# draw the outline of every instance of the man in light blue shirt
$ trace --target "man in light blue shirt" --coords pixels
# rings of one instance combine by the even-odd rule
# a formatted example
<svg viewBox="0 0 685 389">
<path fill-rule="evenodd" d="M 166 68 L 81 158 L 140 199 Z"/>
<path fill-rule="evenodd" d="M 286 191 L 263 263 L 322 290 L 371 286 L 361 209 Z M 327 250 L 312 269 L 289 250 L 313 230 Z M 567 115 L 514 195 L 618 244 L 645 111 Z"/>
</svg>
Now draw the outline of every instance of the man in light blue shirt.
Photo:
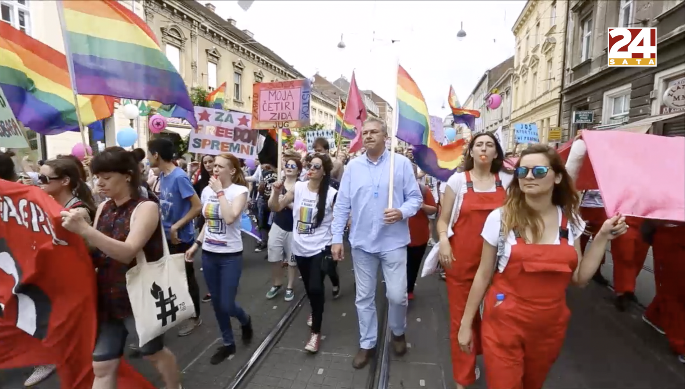
<svg viewBox="0 0 685 389">
<path fill-rule="evenodd" d="M 383 272 L 389 304 L 388 322 L 392 332 L 393 350 L 399 355 L 406 353 L 406 342 L 405 337 L 407 301 L 406 247 L 410 241 L 407 219 L 418 212 L 423 200 L 422 195 L 415 178 L 411 162 L 405 157 L 398 154 L 394 155 L 394 171 L 390 171 L 390 152 L 386 150 L 385 141 L 388 135 L 386 124 L 379 119 L 371 118 L 364 123 L 362 134 L 366 154 L 350 161 L 344 171 L 334 210 L 332 253 L 335 260 L 343 260 L 343 235 L 347 220 L 351 217 L 350 239 L 356 284 L 356 303 L 360 332 L 360 349 L 353 361 L 353 367 L 359 369 L 364 367 L 374 355 L 377 341 L 378 325 L 375 303 L 376 282 L 379 263 Z M 389 186 L 390 174 L 393 174 L 392 208 L 388 210 Z"/>
</svg>

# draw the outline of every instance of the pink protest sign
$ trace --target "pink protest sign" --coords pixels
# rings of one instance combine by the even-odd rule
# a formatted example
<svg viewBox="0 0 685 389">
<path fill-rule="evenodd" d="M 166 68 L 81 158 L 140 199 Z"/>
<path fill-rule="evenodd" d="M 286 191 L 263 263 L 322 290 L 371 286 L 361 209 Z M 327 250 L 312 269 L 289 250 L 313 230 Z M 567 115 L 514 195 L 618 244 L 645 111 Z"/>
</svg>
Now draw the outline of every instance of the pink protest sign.
<svg viewBox="0 0 685 389">
<path fill-rule="evenodd" d="M 252 129 L 299 128 L 308 126 L 310 122 L 310 102 L 311 86 L 310 81 L 306 79 L 280 82 L 262 83 L 255 83 L 253 86 Z"/>
</svg>

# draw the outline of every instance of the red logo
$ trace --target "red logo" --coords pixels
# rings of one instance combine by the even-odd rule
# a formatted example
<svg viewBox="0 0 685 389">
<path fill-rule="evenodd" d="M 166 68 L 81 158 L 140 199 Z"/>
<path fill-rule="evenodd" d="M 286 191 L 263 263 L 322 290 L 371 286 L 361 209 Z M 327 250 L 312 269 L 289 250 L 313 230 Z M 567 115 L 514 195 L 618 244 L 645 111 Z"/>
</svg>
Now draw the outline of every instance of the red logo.
<svg viewBox="0 0 685 389">
<path fill-rule="evenodd" d="M 642 28 L 608 28 L 608 67 L 656 67 L 657 63 L 657 41 L 656 28 L 646 27 Z"/>
</svg>

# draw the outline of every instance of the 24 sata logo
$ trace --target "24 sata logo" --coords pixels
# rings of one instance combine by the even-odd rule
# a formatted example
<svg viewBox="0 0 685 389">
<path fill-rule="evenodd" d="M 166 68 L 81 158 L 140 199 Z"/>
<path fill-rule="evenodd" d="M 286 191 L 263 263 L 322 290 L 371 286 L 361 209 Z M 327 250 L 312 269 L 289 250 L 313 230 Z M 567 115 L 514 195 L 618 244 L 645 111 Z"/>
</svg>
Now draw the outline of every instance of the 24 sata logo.
<svg viewBox="0 0 685 389">
<path fill-rule="evenodd" d="M 657 63 L 656 55 L 657 47 L 656 28 L 646 27 L 641 28 L 608 28 L 608 67 L 656 67 Z"/>
</svg>

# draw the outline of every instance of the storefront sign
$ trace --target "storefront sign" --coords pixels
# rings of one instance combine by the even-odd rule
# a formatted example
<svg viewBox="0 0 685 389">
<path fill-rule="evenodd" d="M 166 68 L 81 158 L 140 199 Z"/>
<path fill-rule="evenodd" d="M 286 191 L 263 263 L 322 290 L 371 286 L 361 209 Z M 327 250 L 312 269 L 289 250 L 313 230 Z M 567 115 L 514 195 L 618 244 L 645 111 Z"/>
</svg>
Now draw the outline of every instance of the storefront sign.
<svg viewBox="0 0 685 389">
<path fill-rule="evenodd" d="M 577 123 L 590 124 L 594 122 L 594 111 L 590 110 L 585 110 L 587 111 L 574 111 L 573 114 L 573 123 Z"/>
<path fill-rule="evenodd" d="M 0 147 L 9 148 L 30 148 L 27 142 L 21 126 L 12 111 L 1 87 L 0 90 Z"/>
<path fill-rule="evenodd" d="M 548 141 L 549 142 L 561 142 L 562 138 L 562 128 L 558 127 L 554 127 L 549 130 Z"/>
<path fill-rule="evenodd" d="M 200 107 L 195 107 L 195 114 L 198 124 L 198 128 L 191 131 L 190 135 L 188 151 L 194 153 L 214 155 L 229 153 L 239 158 L 246 159 L 256 159 L 258 153 L 257 148 L 259 137 L 258 131 L 252 130 L 250 126 L 252 115 L 239 112 Z"/>
<path fill-rule="evenodd" d="M 685 111 L 685 77 L 669 82 L 662 99 L 661 114 L 667 114 Z"/>
</svg>

